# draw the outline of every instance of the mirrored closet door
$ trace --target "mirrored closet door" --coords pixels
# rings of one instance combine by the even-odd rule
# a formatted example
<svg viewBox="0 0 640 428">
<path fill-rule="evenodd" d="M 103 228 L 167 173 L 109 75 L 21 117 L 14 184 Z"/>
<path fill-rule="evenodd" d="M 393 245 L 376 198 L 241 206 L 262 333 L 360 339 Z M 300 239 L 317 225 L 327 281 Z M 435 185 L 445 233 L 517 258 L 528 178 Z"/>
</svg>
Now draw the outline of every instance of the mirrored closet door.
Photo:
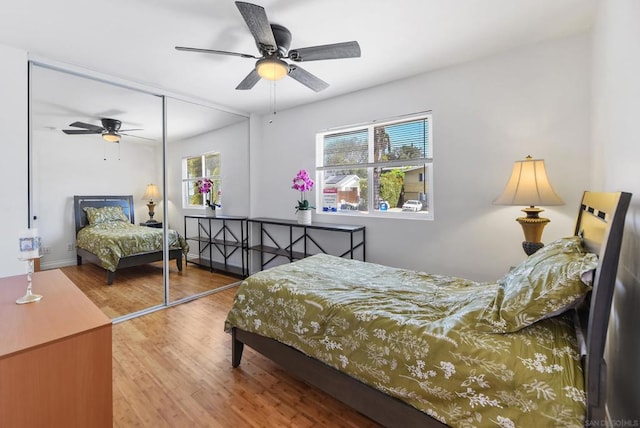
<svg viewBox="0 0 640 428">
<path fill-rule="evenodd" d="M 214 290 L 239 280 L 243 264 L 247 264 L 247 254 L 243 246 L 247 238 L 246 223 L 243 219 L 249 213 L 249 121 L 247 117 L 196 103 L 166 97 L 167 121 L 167 148 L 166 152 L 167 200 L 169 224 L 183 234 L 189 246 L 186 273 L 170 277 L 169 299 L 171 303 Z M 199 190 L 210 190 L 204 194 Z"/>
<path fill-rule="evenodd" d="M 105 248 L 98 261 L 82 256 L 82 265 L 78 266 L 78 249 L 76 245 L 76 231 L 83 225 L 77 224 L 76 215 L 81 210 L 82 220 L 99 227 L 108 225 L 112 219 L 100 215 L 87 217 L 87 212 L 74 203 L 74 196 L 81 196 L 86 203 L 96 208 L 104 196 L 106 205 L 123 203 L 128 223 L 145 224 L 150 218 L 146 193 L 149 183 L 162 190 L 163 156 L 162 97 L 102 81 L 31 63 L 30 68 L 30 203 L 31 227 L 37 227 L 42 240 L 41 269 L 61 268 L 109 317 L 116 318 L 165 303 L 162 252 L 156 261 L 134 268 L 118 268 L 109 281 L 108 270 L 98 265 L 104 256 L 109 266 L 117 265 L 119 248 Z M 154 219 L 161 222 L 162 193 L 152 195 L 155 206 Z M 104 214 L 105 210 L 95 213 Z"/>
</svg>

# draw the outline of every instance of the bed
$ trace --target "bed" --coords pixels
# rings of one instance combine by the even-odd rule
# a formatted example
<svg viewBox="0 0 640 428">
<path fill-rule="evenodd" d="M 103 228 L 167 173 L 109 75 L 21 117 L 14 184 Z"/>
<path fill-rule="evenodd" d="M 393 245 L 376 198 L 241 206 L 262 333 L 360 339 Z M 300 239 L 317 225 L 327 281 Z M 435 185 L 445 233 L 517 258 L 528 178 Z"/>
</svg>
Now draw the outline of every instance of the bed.
<svg viewBox="0 0 640 428">
<path fill-rule="evenodd" d="M 117 196 L 92 196 L 74 196 L 74 212 L 76 235 L 77 264 L 82 265 L 83 261 L 88 261 L 104 268 L 107 273 L 107 284 L 112 286 L 116 271 L 120 269 L 163 260 L 163 230 L 159 228 L 152 228 L 135 224 L 133 199 L 132 195 Z M 169 260 L 175 259 L 178 270 L 182 271 L 182 256 L 188 252 L 188 245 L 182 236 L 174 230 L 168 230 L 169 242 Z"/>
<path fill-rule="evenodd" d="M 573 235 L 548 244 L 494 283 L 478 283 L 463 279 L 387 267 L 376 264 L 319 255 L 254 274 L 241 283 L 224 327 L 232 335 L 232 366 L 238 368 L 245 344 L 283 366 L 288 372 L 321 389 L 383 425 L 392 427 L 423 426 L 579 426 L 604 424 L 606 389 L 605 343 L 625 217 L 631 194 L 584 192 Z"/>
</svg>

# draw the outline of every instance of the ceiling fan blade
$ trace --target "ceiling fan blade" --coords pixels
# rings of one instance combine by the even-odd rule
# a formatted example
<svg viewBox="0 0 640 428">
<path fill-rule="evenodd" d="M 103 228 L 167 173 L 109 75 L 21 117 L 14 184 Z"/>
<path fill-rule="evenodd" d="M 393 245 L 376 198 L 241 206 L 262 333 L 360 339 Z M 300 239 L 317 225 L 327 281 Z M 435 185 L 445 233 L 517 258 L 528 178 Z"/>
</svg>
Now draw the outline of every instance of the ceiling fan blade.
<svg viewBox="0 0 640 428">
<path fill-rule="evenodd" d="M 175 49 L 181 51 L 197 52 L 201 53 L 216 54 L 236 56 L 247 58 L 259 59 L 260 58 L 253 55 L 241 53 L 209 49 L 195 48 L 176 46 Z"/>
<path fill-rule="evenodd" d="M 267 17 L 265 9 L 258 5 L 237 1 L 235 3 L 259 47 L 271 53 L 277 52 L 277 44 Z"/>
<path fill-rule="evenodd" d="M 235 89 L 238 90 L 245 90 L 252 89 L 255 85 L 261 78 L 255 69 L 253 69 L 240 83 Z"/>
<path fill-rule="evenodd" d="M 156 141 L 156 140 L 152 138 L 144 137 L 136 135 L 128 134 L 120 132 L 117 133 L 121 136 L 133 137 L 135 138 L 142 139 L 152 141 Z"/>
<path fill-rule="evenodd" d="M 122 129 L 118 130 L 118 133 L 134 131 L 142 131 L 145 129 L 139 128 L 135 129 Z"/>
<path fill-rule="evenodd" d="M 70 124 L 69 126 L 87 129 L 96 132 L 101 132 L 105 129 L 104 128 L 96 125 L 76 121 L 76 122 Z"/>
<path fill-rule="evenodd" d="M 315 92 L 319 92 L 329 87 L 329 84 L 303 69 L 296 65 L 290 65 L 289 76 L 306 86 L 315 91 Z"/>
<path fill-rule="evenodd" d="M 91 130 L 77 130 L 63 129 L 65 130 L 62 130 L 65 134 L 72 135 L 94 134 L 101 134 L 102 130 L 97 131 Z"/>
<path fill-rule="evenodd" d="M 351 42 L 346 42 L 324 45 L 289 50 L 289 58 L 296 62 L 346 58 L 361 57 L 361 52 L 360 47 L 357 41 L 349 41 Z"/>
</svg>

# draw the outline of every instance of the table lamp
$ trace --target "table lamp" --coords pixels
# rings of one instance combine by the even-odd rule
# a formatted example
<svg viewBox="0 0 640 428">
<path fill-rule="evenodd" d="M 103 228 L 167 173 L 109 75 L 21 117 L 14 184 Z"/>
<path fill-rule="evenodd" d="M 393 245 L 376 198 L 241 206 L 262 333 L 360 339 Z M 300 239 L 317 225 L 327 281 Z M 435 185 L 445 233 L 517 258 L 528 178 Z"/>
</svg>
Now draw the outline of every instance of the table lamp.
<svg viewBox="0 0 640 428">
<path fill-rule="evenodd" d="M 527 156 L 525 160 L 515 161 L 512 172 L 503 192 L 493 203 L 499 205 L 527 205 L 521 210 L 526 213 L 526 217 L 520 217 L 516 219 L 523 229 L 525 240 L 521 243 L 527 256 L 533 254 L 544 245 L 541 240 L 544 227 L 551 221 L 547 218 L 539 217 L 539 213 L 543 211 L 535 205 L 555 206 L 565 204 L 562 200 L 554 191 L 547 176 L 544 161 Z"/>
<path fill-rule="evenodd" d="M 157 223 L 157 220 L 153 219 L 154 215 L 154 212 L 156 204 L 153 200 L 154 199 L 158 200 L 160 198 L 160 194 L 157 185 L 153 184 L 148 184 L 148 185 L 142 199 L 150 201 L 147 204 L 149 216 L 149 220 L 147 220 L 147 223 Z"/>
</svg>

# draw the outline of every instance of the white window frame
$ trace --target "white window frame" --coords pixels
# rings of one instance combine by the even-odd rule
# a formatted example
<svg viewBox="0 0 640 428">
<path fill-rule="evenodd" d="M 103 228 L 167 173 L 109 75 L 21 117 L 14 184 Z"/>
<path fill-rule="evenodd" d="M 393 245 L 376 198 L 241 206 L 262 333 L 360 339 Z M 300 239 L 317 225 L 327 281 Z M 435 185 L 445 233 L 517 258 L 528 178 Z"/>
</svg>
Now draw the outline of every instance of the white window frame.
<svg viewBox="0 0 640 428">
<path fill-rule="evenodd" d="M 221 177 L 222 161 L 220 152 L 209 152 L 198 155 L 188 156 L 182 158 L 182 206 L 186 209 L 207 209 L 206 198 L 202 198 L 201 204 L 192 204 L 191 199 L 192 195 L 190 191 L 194 186 L 196 181 L 206 178 L 210 179 L 213 184 L 213 194 L 217 194 L 222 191 L 222 181 Z M 201 176 L 188 177 L 188 160 L 200 158 L 202 163 L 201 169 L 205 174 Z M 214 170 L 207 174 L 206 167 L 206 159 L 210 156 L 218 156 L 218 174 L 214 174 Z M 217 202 L 220 203 L 219 199 Z"/>
<path fill-rule="evenodd" d="M 392 119 L 371 121 L 367 123 L 345 127 L 332 129 L 316 133 L 316 213 L 321 215 L 336 216 L 348 216 L 424 220 L 434 220 L 433 175 L 433 120 L 431 111 L 427 111 Z M 351 210 L 338 210 L 334 212 L 323 211 L 323 195 L 325 171 L 339 169 L 339 167 L 324 166 L 324 136 L 368 130 L 368 163 L 359 165 L 357 167 L 367 169 L 367 183 L 374 183 L 374 168 L 383 166 L 394 167 L 424 166 L 423 181 L 428 188 L 426 192 L 426 210 L 419 212 L 406 212 L 396 209 L 383 211 L 375 208 L 375 191 L 374 186 L 367 186 L 367 211 Z M 374 128 L 412 121 L 413 120 L 428 120 L 427 134 L 428 142 L 428 154 L 423 158 L 376 162 L 374 158 Z M 357 165 L 351 165 L 344 169 L 354 169 Z"/>
</svg>

